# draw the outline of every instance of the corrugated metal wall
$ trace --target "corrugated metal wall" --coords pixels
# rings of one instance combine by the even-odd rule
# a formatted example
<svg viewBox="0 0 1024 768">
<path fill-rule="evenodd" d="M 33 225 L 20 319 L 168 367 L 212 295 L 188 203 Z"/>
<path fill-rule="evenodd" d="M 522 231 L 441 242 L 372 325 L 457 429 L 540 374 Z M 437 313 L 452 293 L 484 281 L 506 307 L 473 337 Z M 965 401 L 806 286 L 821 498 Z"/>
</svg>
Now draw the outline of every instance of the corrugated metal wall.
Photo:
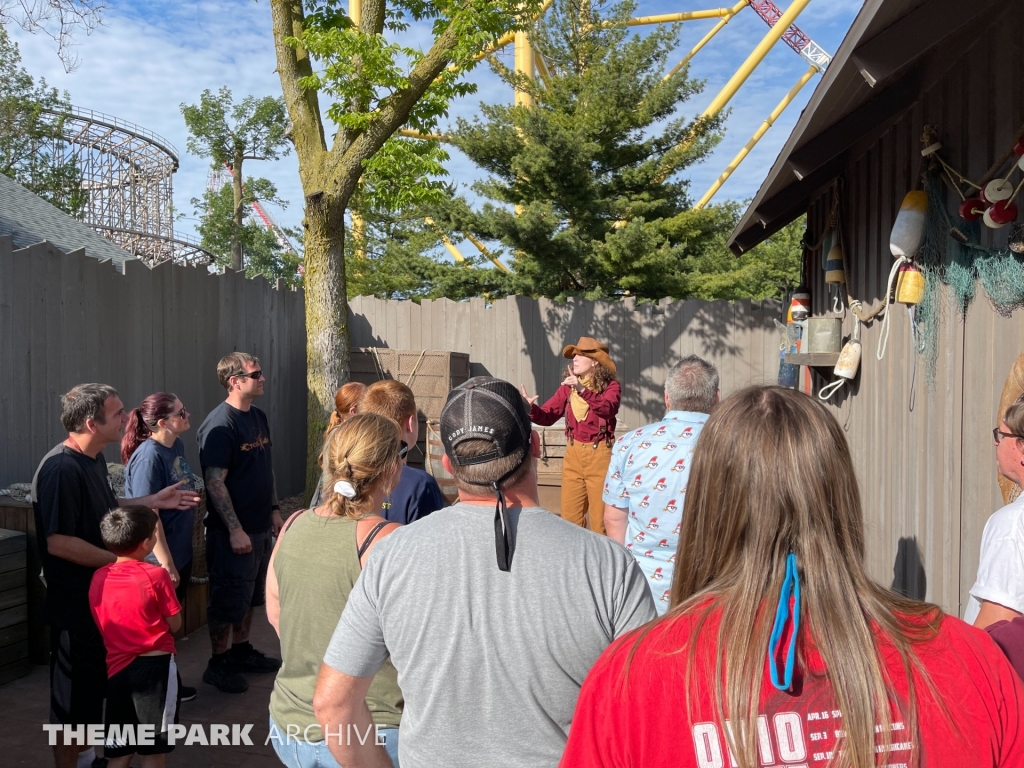
<svg viewBox="0 0 1024 768">
<path fill-rule="evenodd" d="M 868 557 L 872 574 L 886 584 L 895 582 L 961 615 L 976 573 L 982 529 L 989 515 L 1003 504 L 997 486 L 990 430 L 994 426 L 1000 391 L 1014 360 L 1024 348 L 1024 312 L 1004 319 L 990 307 L 982 285 L 964 319 L 945 288 L 934 387 L 927 386 L 924 363 L 914 353 L 907 310 L 902 304 L 895 307 L 885 360 L 875 360 L 882 323 L 876 321 L 865 330 L 861 374 L 847 394 L 835 398 L 836 415 L 847 428 L 860 479 L 868 523 Z M 841 210 L 850 293 L 868 306 L 882 300 L 893 260 L 887 243 L 903 195 L 917 184 L 923 126 L 935 125 L 943 142 L 943 158 L 970 178 L 979 179 L 1010 145 L 1024 118 L 1024 16 L 1006 13 L 964 60 L 950 63 L 952 70 L 879 138 L 853 152 L 842 183 Z M 827 314 L 828 303 L 819 250 L 807 258 L 815 314 Z M 832 203 L 830 189 L 812 204 L 808 220 L 813 241 L 820 236 Z M 1007 230 L 985 232 L 983 245 L 1005 245 Z M 949 189 L 946 201 L 954 214 L 959 198 Z M 843 330 L 852 330 L 852 317 L 847 317 Z"/>
<path fill-rule="evenodd" d="M 483 298 L 458 303 L 445 299 L 421 302 L 379 300 L 372 297 L 357 297 L 350 302 L 350 327 L 353 347 L 386 347 L 394 349 L 430 349 L 469 353 L 472 375 L 492 375 L 527 387 L 528 391 L 549 398 L 564 377 L 567 362 L 561 355 L 563 347 L 585 335 L 607 342 L 624 391 L 619 421 L 633 427 L 660 419 L 664 413 L 663 385 L 668 368 L 687 354 L 698 354 L 718 366 L 724 394 L 752 383 L 776 382 L 778 373 L 780 337 L 772 321 L 783 314 L 777 301 L 755 302 L 663 301 L 636 306 L 634 298 L 615 303 L 571 300 L 565 303 L 514 296 L 488 304 Z"/>
<path fill-rule="evenodd" d="M 123 276 L 111 265 L 77 252 L 66 254 L 47 243 L 13 251 L 9 237 L 0 240 L 0 488 L 14 482 L 29 482 L 42 456 L 65 436 L 60 425 L 60 396 L 77 383 L 96 381 L 112 384 L 119 392 L 126 408 L 136 407 L 146 395 L 159 391 L 174 391 L 190 411 L 192 430 L 183 437 L 189 461 L 199 469 L 195 433 L 206 414 L 226 396 L 216 377 L 216 363 L 225 354 L 236 349 L 257 355 L 267 376 L 266 395 L 257 404 L 268 413 L 274 444 L 275 474 L 282 497 L 302 491 L 305 476 L 306 390 L 304 299 L 301 291 L 277 290 L 263 278 L 249 280 L 242 274 L 210 275 L 205 269 L 166 264 L 151 270 L 138 261 L 127 261 Z M 108 461 L 119 461 L 119 446 L 110 445 L 104 453 Z"/>
</svg>

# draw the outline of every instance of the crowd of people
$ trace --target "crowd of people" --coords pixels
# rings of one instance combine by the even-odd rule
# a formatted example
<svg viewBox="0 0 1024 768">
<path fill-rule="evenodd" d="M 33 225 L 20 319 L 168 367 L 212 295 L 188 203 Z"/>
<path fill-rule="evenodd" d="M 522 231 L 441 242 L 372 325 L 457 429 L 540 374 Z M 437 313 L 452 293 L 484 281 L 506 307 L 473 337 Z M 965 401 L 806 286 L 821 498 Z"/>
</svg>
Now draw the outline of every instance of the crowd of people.
<svg viewBox="0 0 1024 768">
<path fill-rule="evenodd" d="M 717 369 L 694 355 L 671 366 L 664 384 L 665 416 L 615 438 L 621 391 L 607 345 L 586 336 L 562 352 L 572 362 L 560 387 L 545 404 L 500 378 L 475 377 L 450 391 L 439 420 L 444 469 L 454 477 L 459 499 L 448 507 L 433 476 L 406 464 L 420 434 L 414 393 L 397 380 L 341 387 L 323 442 L 321 482 L 310 506 L 282 519 L 273 473 L 268 418 L 255 404 L 266 381 L 255 356 L 233 352 L 216 369 L 227 396 L 197 431 L 205 489 L 211 657 L 202 680 L 225 693 L 245 691 L 248 673 L 277 673 L 269 705 L 270 741 L 284 766 L 511 768 L 633 766 L 1001 766 L 1024 766 L 1024 499 L 997 511 L 985 528 L 979 571 L 964 621 L 877 585 L 865 571 L 864 517 L 856 474 L 842 428 L 818 400 L 778 386 L 750 386 L 722 400 Z M 69 437 L 42 458 L 32 489 L 47 586 L 46 619 L 52 626 L 51 722 L 152 725 L 158 738 L 146 748 L 108 738 L 103 751 L 111 766 L 162 767 L 180 702 L 197 694 L 176 675 L 174 638 L 193 558 L 192 533 L 199 495 L 182 445 L 190 414 L 174 394 L 154 393 L 128 414 L 111 386 L 84 383 L 62 397 L 62 420 Z M 541 507 L 538 488 L 539 437 L 533 427 L 564 419 L 567 436 L 560 516 Z M 1024 478 L 1024 402 L 1021 398 L 993 433 L 1000 473 L 1019 484 Z M 262 605 L 281 642 L 281 659 L 270 658 L 248 642 L 254 611 Z M 114 498 L 102 450 L 120 439 L 127 499 Z M 92 760 L 78 744 L 56 745 L 57 768 Z"/>
</svg>

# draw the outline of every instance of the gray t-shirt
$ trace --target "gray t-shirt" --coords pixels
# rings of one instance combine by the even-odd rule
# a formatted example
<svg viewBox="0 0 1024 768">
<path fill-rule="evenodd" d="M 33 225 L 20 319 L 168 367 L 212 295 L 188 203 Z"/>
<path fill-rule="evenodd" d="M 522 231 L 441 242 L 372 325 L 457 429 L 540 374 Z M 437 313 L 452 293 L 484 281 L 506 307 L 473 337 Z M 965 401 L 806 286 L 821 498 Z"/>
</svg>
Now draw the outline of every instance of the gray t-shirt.
<svg viewBox="0 0 1024 768">
<path fill-rule="evenodd" d="M 402 768 L 444 765 L 449 768 L 540 768 L 556 766 L 562 754 L 581 684 L 596 659 L 613 639 L 657 616 L 644 574 L 622 545 L 569 523 L 539 507 L 508 509 L 517 544 L 510 572 L 499 571 L 495 558 L 493 508 L 459 503 L 397 530 L 377 545 L 352 592 L 325 655 L 324 662 L 342 673 L 359 677 L 374 676 L 390 653 L 405 700 L 399 745 Z"/>
</svg>

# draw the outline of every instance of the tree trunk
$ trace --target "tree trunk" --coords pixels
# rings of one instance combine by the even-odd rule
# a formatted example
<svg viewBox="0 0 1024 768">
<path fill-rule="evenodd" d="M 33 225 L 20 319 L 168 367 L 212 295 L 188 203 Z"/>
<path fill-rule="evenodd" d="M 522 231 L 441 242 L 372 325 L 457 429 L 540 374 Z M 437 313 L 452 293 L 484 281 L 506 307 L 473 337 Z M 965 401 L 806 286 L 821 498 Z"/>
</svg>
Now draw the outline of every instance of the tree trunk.
<svg viewBox="0 0 1024 768">
<path fill-rule="evenodd" d="M 316 193 L 306 197 L 304 228 L 304 284 L 307 339 L 307 384 L 308 388 L 306 501 L 312 496 L 320 477 L 319 458 L 330 413 L 334 410 L 335 390 L 349 379 L 350 363 L 344 252 L 344 220 L 345 204 L 342 197 L 325 193 Z"/>
<path fill-rule="evenodd" d="M 242 169 L 243 159 L 240 152 L 235 155 L 232 171 L 233 201 L 233 221 L 231 241 L 231 269 L 237 273 L 243 270 L 242 239 L 241 235 L 243 226 L 243 186 Z"/>
</svg>

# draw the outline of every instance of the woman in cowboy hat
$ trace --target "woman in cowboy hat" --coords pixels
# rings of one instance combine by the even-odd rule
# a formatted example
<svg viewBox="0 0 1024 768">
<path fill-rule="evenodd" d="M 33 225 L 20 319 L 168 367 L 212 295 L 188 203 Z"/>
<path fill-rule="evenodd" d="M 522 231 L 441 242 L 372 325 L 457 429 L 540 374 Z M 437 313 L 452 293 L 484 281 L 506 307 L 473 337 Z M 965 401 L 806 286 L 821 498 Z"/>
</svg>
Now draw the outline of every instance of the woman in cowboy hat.
<svg viewBox="0 0 1024 768">
<path fill-rule="evenodd" d="M 537 405 L 538 396 L 529 396 L 523 385 L 522 392 L 531 408 L 531 421 L 542 426 L 548 426 L 565 416 L 567 442 L 562 474 L 561 517 L 580 526 L 588 525 L 591 530 L 604 535 L 602 490 L 611 456 L 611 446 L 615 438 L 616 415 L 620 406 L 621 390 L 615 378 L 616 368 L 608 353 L 608 346 L 589 337 L 581 337 L 578 343 L 564 347 L 563 357 L 573 360 L 567 375 L 554 395 L 542 406 Z"/>
</svg>

